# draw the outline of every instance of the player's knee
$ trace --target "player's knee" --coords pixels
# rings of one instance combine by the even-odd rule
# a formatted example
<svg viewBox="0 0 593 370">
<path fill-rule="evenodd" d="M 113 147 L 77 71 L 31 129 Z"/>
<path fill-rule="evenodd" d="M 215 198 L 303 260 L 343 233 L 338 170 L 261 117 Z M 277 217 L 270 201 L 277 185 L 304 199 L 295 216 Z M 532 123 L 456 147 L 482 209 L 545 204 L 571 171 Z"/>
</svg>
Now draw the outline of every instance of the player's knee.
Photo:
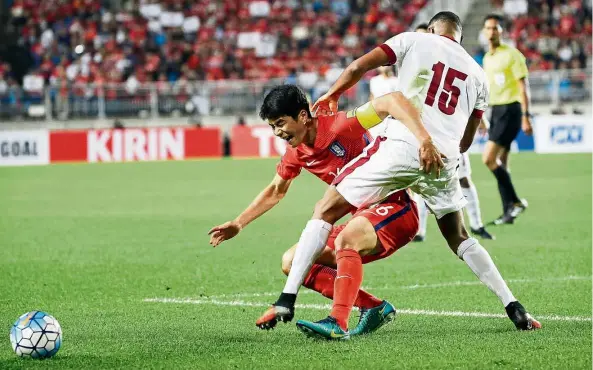
<svg viewBox="0 0 593 370">
<path fill-rule="evenodd" d="M 496 146 L 492 146 L 486 148 L 482 155 L 482 160 L 485 165 L 491 170 L 494 170 L 498 165 L 497 161 L 498 151 Z"/>
<path fill-rule="evenodd" d="M 313 216 L 313 219 L 320 219 L 332 224 L 336 222 L 345 215 L 347 214 L 351 207 L 351 206 L 335 189 L 332 191 L 328 191 L 324 197 L 319 201 L 316 204 Z"/>
<path fill-rule="evenodd" d="M 377 244 L 377 236 L 371 222 L 363 217 L 356 217 L 348 223 L 346 227 L 338 236 L 335 243 L 336 247 L 336 250 L 347 249 L 351 249 L 356 251 L 362 255 L 366 255 L 373 251 Z"/>
<path fill-rule="evenodd" d="M 282 257 L 281 267 L 284 274 L 288 276 L 290 272 L 294 255 L 296 245 L 295 245 L 285 252 Z"/>
</svg>

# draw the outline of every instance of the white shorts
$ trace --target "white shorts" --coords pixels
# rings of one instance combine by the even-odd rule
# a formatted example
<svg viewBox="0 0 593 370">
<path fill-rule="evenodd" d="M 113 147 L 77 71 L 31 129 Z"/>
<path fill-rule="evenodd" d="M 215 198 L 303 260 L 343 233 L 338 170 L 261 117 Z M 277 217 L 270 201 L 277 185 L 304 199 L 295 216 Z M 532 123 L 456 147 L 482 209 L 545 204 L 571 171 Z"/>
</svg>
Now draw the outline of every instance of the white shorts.
<svg viewBox="0 0 593 370">
<path fill-rule="evenodd" d="M 460 158 L 459 161 L 458 177 L 461 179 L 462 178 L 467 178 L 471 177 L 471 166 L 469 158 L 469 156 L 467 153 L 463 153 Z"/>
<path fill-rule="evenodd" d="M 352 205 L 359 208 L 375 204 L 394 192 L 409 188 L 424 199 L 429 209 L 439 218 L 445 215 L 462 209 L 467 203 L 465 198 L 462 194 L 457 173 L 458 159 L 445 159 L 445 166 L 441 171 L 439 179 L 433 174 L 429 175 L 421 171 L 417 146 L 404 141 L 379 137 L 366 147 L 363 153 L 348 163 L 334 181 L 338 192 Z"/>
</svg>

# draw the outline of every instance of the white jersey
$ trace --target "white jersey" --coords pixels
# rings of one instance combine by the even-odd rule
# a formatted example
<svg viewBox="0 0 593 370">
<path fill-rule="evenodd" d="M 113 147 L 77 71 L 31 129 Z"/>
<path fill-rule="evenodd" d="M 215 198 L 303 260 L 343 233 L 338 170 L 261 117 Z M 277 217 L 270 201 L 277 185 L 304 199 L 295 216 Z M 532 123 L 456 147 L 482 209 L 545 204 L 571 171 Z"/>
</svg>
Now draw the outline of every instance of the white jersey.
<svg viewBox="0 0 593 370">
<path fill-rule="evenodd" d="M 390 39 L 380 46 L 389 57 L 391 64 L 397 64 L 398 74 L 398 88 L 421 112 L 423 122 L 439 151 L 449 158 L 456 158 L 460 155 L 459 145 L 469 118 L 473 114 L 481 116 L 488 105 L 489 89 L 485 72 L 465 50 L 460 44 L 450 38 L 433 34 L 405 32 Z M 409 130 L 399 122 L 389 122 L 385 134 L 388 138 L 404 140 L 417 145 L 417 141 Z"/>
</svg>

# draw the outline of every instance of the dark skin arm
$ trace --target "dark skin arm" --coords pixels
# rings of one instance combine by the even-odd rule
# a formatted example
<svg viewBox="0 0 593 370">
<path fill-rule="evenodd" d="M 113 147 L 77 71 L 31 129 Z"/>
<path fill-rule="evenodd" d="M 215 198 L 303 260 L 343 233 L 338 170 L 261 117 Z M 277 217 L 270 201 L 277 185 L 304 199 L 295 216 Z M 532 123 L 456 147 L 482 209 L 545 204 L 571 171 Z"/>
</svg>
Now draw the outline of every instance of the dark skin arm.
<svg viewBox="0 0 593 370">
<path fill-rule="evenodd" d="M 482 123 L 482 119 L 474 116 L 471 116 L 469 119 L 462 138 L 460 144 L 460 152 L 465 153 L 470 147 L 474 139 L 476 133 L 478 129 Z"/>
</svg>

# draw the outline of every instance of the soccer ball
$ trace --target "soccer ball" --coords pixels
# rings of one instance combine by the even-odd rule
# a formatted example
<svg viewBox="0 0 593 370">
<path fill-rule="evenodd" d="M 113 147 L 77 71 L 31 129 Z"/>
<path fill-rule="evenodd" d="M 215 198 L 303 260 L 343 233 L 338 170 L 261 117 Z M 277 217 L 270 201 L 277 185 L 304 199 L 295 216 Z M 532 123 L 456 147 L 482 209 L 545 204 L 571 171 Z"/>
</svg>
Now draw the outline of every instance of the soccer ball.
<svg viewBox="0 0 593 370">
<path fill-rule="evenodd" d="M 10 340 L 13 349 L 18 356 L 36 358 L 47 358 L 51 357 L 57 353 L 61 345 L 62 339 L 62 331 L 60 325 L 56 319 L 47 313 L 40 311 L 32 311 L 22 315 L 13 325 L 10 331 Z"/>
</svg>

